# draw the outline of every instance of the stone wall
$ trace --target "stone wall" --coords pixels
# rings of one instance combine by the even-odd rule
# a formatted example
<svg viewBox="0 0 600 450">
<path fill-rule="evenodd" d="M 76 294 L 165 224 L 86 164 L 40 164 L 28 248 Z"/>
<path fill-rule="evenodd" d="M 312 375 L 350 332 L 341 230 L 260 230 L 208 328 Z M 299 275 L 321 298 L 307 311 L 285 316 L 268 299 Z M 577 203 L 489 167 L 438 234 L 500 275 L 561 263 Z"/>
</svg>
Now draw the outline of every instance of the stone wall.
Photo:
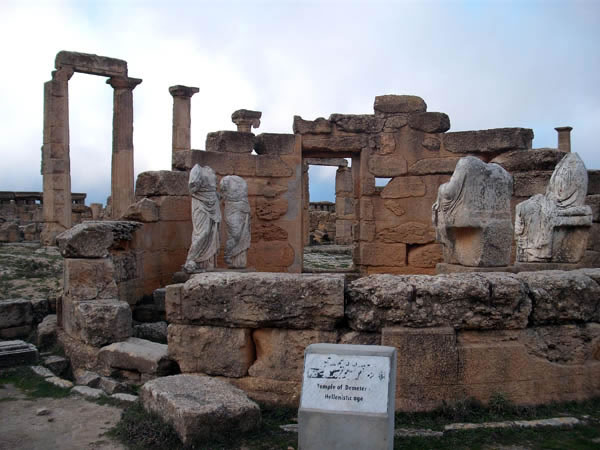
<svg viewBox="0 0 600 450">
<path fill-rule="evenodd" d="M 336 243 L 336 219 L 335 204 L 331 202 L 310 202 L 308 211 L 309 223 L 309 227 L 308 231 L 309 235 L 309 245 L 321 244 Z"/>
<path fill-rule="evenodd" d="M 489 273 L 442 275 L 373 275 L 349 282 L 340 275 L 309 275 L 242 273 L 211 273 L 194 275 L 187 283 L 167 286 L 166 298 L 169 356 L 178 362 L 182 372 L 198 372 L 225 377 L 257 400 L 292 405 L 298 405 L 305 346 L 316 342 L 388 345 L 398 348 L 397 409 L 408 411 L 427 410 L 471 396 L 486 403 L 492 395 L 500 393 L 520 405 L 586 399 L 600 393 L 600 269 L 583 269 L 569 272 L 551 271 L 519 274 Z M 244 302 L 238 301 L 243 292 Z"/>
</svg>

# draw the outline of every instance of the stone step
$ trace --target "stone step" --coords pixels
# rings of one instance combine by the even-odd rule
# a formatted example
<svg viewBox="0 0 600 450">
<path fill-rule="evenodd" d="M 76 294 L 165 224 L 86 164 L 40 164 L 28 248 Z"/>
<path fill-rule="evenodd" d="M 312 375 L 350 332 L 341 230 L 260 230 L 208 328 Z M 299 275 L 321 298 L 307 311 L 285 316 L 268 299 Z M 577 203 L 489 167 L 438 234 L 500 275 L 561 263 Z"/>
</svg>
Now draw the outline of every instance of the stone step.
<svg viewBox="0 0 600 450">
<path fill-rule="evenodd" d="M 7 341 L 0 342 L 0 368 L 15 367 L 15 366 L 36 364 L 38 361 L 38 353 L 37 348 L 33 345 L 20 340 L 13 340 Z"/>
</svg>

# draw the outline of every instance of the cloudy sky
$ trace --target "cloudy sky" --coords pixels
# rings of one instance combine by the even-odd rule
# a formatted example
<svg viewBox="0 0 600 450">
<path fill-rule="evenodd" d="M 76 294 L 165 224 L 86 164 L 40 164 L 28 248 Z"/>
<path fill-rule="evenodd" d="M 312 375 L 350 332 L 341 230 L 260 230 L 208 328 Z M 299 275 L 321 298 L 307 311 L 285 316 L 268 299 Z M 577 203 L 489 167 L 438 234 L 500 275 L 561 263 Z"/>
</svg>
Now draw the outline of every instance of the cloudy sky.
<svg viewBox="0 0 600 450">
<path fill-rule="evenodd" d="M 583 157 L 588 168 L 600 168 L 600 154 L 596 137 L 600 122 L 600 1 L 440 1 L 280 1 L 153 1 L 111 0 L 83 1 L 0 0 L 0 35 L 3 65 L 0 74 L 0 190 L 41 190 L 40 151 L 42 140 L 43 83 L 49 79 L 57 51 L 70 50 L 115 57 L 128 60 L 130 76 L 145 80 L 134 91 L 135 171 L 170 169 L 172 100 L 167 88 L 178 83 L 201 88 L 192 100 L 192 148 L 203 149 L 207 132 L 234 128 L 229 115 L 240 107 L 264 112 L 259 132 L 291 132 L 294 114 L 310 119 L 335 113 L 371 113 L 374 96 L 391 93 L 423 96 L 430 110 L 449 114 L 453 131 L 508 127 L 530 127 L 535 131 L 534 147 L 556 147 L 556 126 L 572 125 L 572 148 Z M 103 78 L 75 73 L 70 83 L 71 172 L 73 192 L 88 192 L 88 202 L 104 202 L 110 190 L 112 91 Z M 333 200 L 331 169 L 311 170 L 311 200 Z"/>
</svg>

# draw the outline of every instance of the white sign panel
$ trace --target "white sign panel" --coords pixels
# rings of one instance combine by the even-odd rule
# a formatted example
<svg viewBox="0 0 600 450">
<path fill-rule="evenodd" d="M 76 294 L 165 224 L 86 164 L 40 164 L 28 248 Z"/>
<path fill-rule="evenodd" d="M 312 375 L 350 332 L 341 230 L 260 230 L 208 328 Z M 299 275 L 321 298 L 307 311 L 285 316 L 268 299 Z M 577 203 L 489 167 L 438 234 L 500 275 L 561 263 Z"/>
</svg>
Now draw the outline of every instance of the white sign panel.
<svg viewBox="0 0 600 450">
<path fill-rule="evenodd" d="M 318 409 L 322 410 L 352 412 L 387 413 L 388 407 L 388 393 L 390 370 L 390 358 L 377 356 L 363 356 L 308 353 L 305 360 L 303 384 L 301 402 L 301 408 Z"/>
</svg>

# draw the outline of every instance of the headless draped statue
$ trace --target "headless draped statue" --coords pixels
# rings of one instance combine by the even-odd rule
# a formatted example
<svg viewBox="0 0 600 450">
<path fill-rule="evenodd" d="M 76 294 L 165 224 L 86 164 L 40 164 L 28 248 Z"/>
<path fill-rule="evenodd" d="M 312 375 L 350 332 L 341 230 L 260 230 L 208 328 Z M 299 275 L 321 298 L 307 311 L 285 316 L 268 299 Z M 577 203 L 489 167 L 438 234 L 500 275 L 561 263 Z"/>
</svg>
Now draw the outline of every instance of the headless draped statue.
<svg viewBox="0 0 600 450">
<path fill-rule="evenodd" d="M 185 272 L 192 273 L 215 267 L 217 255 L 220 247 L 220 239 L 219 230 L 221 219 L 220 205 L 216 189 L 216 174 L 210 167 L 203 167 L 196 164 L 190 172 L 189 183 L 189 188 L 192 199 L 192 214 L 193 230 L 191 246 L 189 250 L 184 268 Z"/>
<path fill-rule="evenodd" d="M 251 237 L 250 224 L 250 207 L 248 201 L 248 191 L 247 184 L 240 176 L 226 176 L 221 180 L 220 187 L 221 194 L 224 200 L 224 220 L 226 225 L 227 237 L 224 254 L 227 265 L 231 268 L 246 268 L 247 251 L 250 246 Z"/>
</svg>

